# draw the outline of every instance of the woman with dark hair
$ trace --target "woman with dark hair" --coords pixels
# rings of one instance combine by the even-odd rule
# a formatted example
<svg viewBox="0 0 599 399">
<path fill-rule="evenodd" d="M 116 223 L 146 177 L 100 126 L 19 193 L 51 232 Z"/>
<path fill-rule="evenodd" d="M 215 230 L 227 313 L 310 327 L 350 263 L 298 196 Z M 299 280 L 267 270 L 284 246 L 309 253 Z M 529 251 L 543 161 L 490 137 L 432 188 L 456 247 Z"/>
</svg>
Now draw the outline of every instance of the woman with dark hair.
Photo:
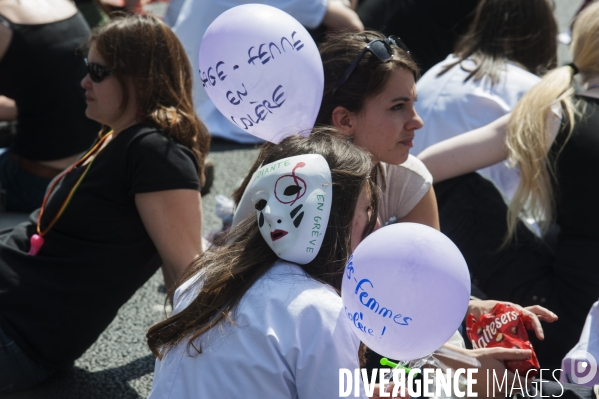
<svg viewBox="0 0 599 399">
<path fill-rule="evenodd" d="M 5 0 L 0 3 L 0 121 L 16 121 L 16 133 L 8 149 L 0 152 L 0 188 L 6 192 L 6 210 L 12 212 L 31 212 L 40 207 L 46 188 L 51 180 L 74 162 L 93 143 L 100 125 L 85 117 L 85 97 L 79 82 L 85 75 L 85 67 L 77 55 L 77 51 L 91 33 L 86 22 L 73 3 L 67 0 Z"/>
<path fill-rule="evenodd" d="M 358 340 L 350 330 L 339 294 L 344 267 L 351 253 L 362 239 L 375 228 L 377 203 L 376 188 L 370 177 L 372 166 L 368 153 L 359 149 L 332 129 L 314 129 L 310 137 L 290 136 L 277 145 L 266 145 L 261 152 L 262 163 L 246 192 L 255 209 L 251 215 L 232 229 L 226 244 L 204 252 L 182 276 L 173 295 L 174 315 L 150 329 L 147 335 L 150 348 L 158 358 L 150 398 L 224 397 L 275 398 L 329 398 L 339 396 L 339 368 L 358 369 Z"/>
<path fill-rule="evenodd" d="M 0 347 L 11 349 L 0 353 L 0 390 L 18 390 L 37 384 L 58 370 L 68 367 L 91 345 L 114 318 L 118 310 L 145 281 L 152 276 L 161 263 L 167 285 L 171 285 L 201 250 L 201 198 L 199 192 L 205 154 L 208 150 L 209 137 L 204 127 L 194 114 L 191 98 L 191 70 L 183 48 L 169 28 L 157 18 L 136 16 L 113 20 L 91 35 L 89 53 L 86 61 L 88 73 L 82 81 L 87 104 L 86 115 L 103 126 L 96 144 L 83 156 L 50 184 L 41 208 L 32 215 L 32 220 L 0 234 Z"/>
<path fill-rule="evenodd" d="M 557 26 L 549 0 L 482 0 L 476 9 L 474 19 L 468 31 L 457 44 L 455 52 L 427 72 L 417 84 L 420 99 L 416 107 L 418 112 L 426 122 L 414 141 L 413 153 L 417 155 L 430 145 L 457 135 L 486 125 L 510 112 L 524 94 L 541 80 L 538 78 L 557 65 Z M 518 173 L 502 163 L 478 171 L 483 176 L 492 181 L 509 201 L 513 195 L 518 184 Z"/>
<path fill-rule="evenodd" d="M 432 187 L 432 178 L 422 163 L 409 153 L 418 129 L 422 128 L 423 122 L 414 108 L 417 95 L 415 83 L 419 76 L 419 69 L 400 38 L 393 36 L 386 38 L 377 32 L 365 32 L 358 34 L 344 34 L 331 37 L 320 46 L 325 78 L 323 99 L 316 123 L 324 125 L 333 125 L 352 140 L 353 144 L 368 150 L 375 165 L 374 176 L 382 192 L 378 218 L 382 224 L 396 222 L 417 222 L 439 229 L 435 195 Z"/>
<path fill-rule="evenodd" d="M 511 112 L 523 95 L 540 81 L 540 77 L 556 65 L 556 42 L 557 28 L 549 0 L 482 0 L 477 7 L 475 17 L 467 33 L 457 45 L 455 53 L 428 71 L 417 84 L 420 100 L 416 107 L 426 123 L 414 142 L 414 153 L 418 154 L 431 145 L 462 133 L 483 127 Z M 499 271 L 512 267 L 519 270 L 519 281 L 535 280 L 537 268 L 552 262 L 553 235 L 545 235 L 541 241 L 535 233 L 540 233 L 543 227 L 524 213 L 515 227 L 518 231 L 517 240 L 505 240 L 508 227 L 506 218 L 507 206 L 513 198 L 520 179 L 518 170 L 510 167 L 502 161 L 484 169 L 442 182 L 435 177 L 435 190 L 437 197 L 441 229 L 460 249 L 470 268 L 473 283 L 489 298 L 506 299 L 521 303 L 530 304 L 512 287 L 513 276 Z M 535 296 L 537 304 L 545 305 L 541 296 Z"/>
<path fill-rule="evenodd" d="M 573 27 L 572 55 L 574 63 L 549 71 L 537 85 L 528 92 L 517 105 L 508 120 L 504 118 L 487 127 L 452 138 L 429 148 L 421 155 L 437 180 L 444 180 L 507 159 L 520 171 L 520 182 L 508 209 L 504 235 L 520 240 L 519 217 L 523 212 L 534 216 L 546 229 L 554 223 L 561 227 L 555 247 L 555 255 L 544 262 L 491 264 L 470 271 L 483 276 L 493 276 L 485 283 L 501 298 L 528 304 L 541 303 L 556 312 L 562 320 L 547 328 L 546 340 L 538 345 L 548 363 L 544 366 L 540 352 L 539 359 L 544 367 L 559 367 L 562 358 L 578 339 L 587 313 L 599 295 L 599 270 L 596 266 L 599 244 L 599 215 L 596 210 L 599 193 L 596 182 L 599 145 L 597 133 L 599 126 L 599 3 L 592 3 L 580 13 Z M 583 89 L 577 94 L 574 76 L 580 72 Z"/>
</svg>

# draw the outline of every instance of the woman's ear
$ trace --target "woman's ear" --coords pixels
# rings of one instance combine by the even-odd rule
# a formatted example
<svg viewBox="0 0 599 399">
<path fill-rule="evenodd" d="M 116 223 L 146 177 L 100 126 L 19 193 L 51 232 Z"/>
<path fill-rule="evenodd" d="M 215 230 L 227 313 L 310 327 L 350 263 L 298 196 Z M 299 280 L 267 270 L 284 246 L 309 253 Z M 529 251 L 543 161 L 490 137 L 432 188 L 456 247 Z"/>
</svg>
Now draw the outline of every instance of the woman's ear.
<svg viewBox="0 0 599 399">
<path fill-rule="evenodd" d="M 347 136 L 352 137 L 354 133 L 354 127 L 355 129 L 352 113 L 345 108 L 341 106 L 337 106 L 332 113 L 331 120 L 331 124 L 341 131 L 341 133 Z"/>
</svg>

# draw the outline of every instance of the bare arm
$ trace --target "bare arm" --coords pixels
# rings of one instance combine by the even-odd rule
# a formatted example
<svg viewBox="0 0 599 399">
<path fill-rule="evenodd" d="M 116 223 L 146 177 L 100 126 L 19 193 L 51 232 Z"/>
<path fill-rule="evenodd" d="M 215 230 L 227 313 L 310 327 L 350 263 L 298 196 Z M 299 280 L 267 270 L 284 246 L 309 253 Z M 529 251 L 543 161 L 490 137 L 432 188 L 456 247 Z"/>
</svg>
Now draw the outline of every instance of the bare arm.
<svg viewBox="0 0 599 399">
<path fill-rule="evenodd" d="M 345 5 L 343 1 L 339 0 L 329 0 L 326 13 L 322 23 L 324 25 L 329 29 L 334 30 L 343 30 L 357 32 L 363 31 L 364 27 L 359 17 L 355 11 L 349 7 Z"/>
<path fill-rule="evenodd" d="M 490 166 L 506 159 L 508 155 L 508 149 L 505 143 L 507 124 L 511 114 L 508 114 L 485 126 L 460 135 L 433 145 L 421 152 L 418 157 L 426 166 L 433 176 L 434 182 L 436 183 Z"/>
<path fill-rule="evenodd" d="M 404 217 L 398 220 L 398 222 L 410 222 L 423 224 L 434 228 L 440 230 L 439 218 L 435 193 L 432 187 L 429 190 L 412 210 Z"/>
<path fill-rule="evenodd" d="M 531 351 L 514 348 L 505 348 L 501 347 L 474 349 L 470 350 L 456 347 L 452 345 L 446 344 L 447 347 L 462 354 L 476 358 L 482 364 L 475 375 L 476 383 L 473 387 L 473 391 L 477 393 L 479 397 L 486 397 L 488 392 L 489 397 L 497 397 L 504 398 L 512 385 L 526 387 L 531 383 L 532 379 L 526 380 L 524 372 L 517 376 L 505 368 L 504 361 L 509 360 L 523 360 L 530 359 L 531 355 Z M 443 357 L 442 361 L 454 370 L 470 366 L 448 358 Z M 507 384 L 502 384 L 502 388 L 498 385 L 502 380 L 504 373 L 507 377 Z M 521 382 L 513 381 L 518 378 Z M 497 378 L 493 379 L 494 374 Z"/>
<path fill-rule="evenodd" d="M 9 46 L 12 39 L 12 31 L 7 27 L 1 24 L 0 25 L 0 62 L 8 49 Z"/>
<path fill-rule="evenodd" d="M 5 96 L 0 95 L 0 121 L 14 121 L 17 117 L 17 109 L 15 101 Z"/>
<path fill-rule="evenodd" d="M 135 194 L 135 202 L 145 228 L 157 249 L 162 259 L 166 287 L 170 288 L 174 285 L 181 274 L 186 268 L 202 250 L 202 230 L 201 207 L 201 197 L 198 191 L 186 189 L 178 189 L 139 194 Z"/>
</svg>

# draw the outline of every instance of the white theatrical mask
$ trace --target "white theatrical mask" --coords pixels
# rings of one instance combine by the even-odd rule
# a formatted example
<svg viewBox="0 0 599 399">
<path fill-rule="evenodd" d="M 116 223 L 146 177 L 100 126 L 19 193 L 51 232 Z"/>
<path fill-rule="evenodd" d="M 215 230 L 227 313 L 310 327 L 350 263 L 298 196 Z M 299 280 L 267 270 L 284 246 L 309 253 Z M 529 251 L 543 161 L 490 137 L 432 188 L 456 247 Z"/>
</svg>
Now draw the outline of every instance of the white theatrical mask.
<svg viewBox="0 0 599 399">
<path fill-rule="evenodd" d="M 263 237 L 271 248 L 281 259 L 300 264 L 306 264 L 312 261 L 319 252 L 328 223 L 332 200 L 332 181 L 330 169 L 323 156 L 315 154 L 306 154 L 283 159 L 261 167 L 254 174 L 253 183 L 250 188 L 251 199 L 256 208 L 258 225 Z"/>
</svg>

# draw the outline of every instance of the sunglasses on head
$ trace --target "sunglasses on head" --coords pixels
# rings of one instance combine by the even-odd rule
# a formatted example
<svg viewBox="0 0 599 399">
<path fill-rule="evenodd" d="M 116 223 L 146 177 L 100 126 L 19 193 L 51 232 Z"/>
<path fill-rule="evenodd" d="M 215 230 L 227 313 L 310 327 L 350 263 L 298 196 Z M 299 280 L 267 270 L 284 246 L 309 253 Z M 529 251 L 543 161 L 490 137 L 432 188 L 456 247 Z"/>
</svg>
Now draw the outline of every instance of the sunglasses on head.
<svg viewBox="0 0 599 399">
<path fill-rule="evenodd" d="M 393 57 L 393 51 L 390 45 L 395 45 L 409 54 L 410 53 L 407 47 L 400 38 L 394 35 L 392 35 L 384 39 L 377 39 L 370 42 L 360 52 L 348 67 L 335 86 L 332 94 L 334 95 L 341 86 L 345 84 L 367 51 L 370 51 L 379 61 L 384 62 L 391 60 Z"/>
<path fill-rule="evenodd" d="M 108 68 L 93 62 L 89 62 L 87 58 L 84 58 L 88 74 L 93 82 L 98 83 L 100 82 L 112 74 L 112 70 Z"/>
</svg>

